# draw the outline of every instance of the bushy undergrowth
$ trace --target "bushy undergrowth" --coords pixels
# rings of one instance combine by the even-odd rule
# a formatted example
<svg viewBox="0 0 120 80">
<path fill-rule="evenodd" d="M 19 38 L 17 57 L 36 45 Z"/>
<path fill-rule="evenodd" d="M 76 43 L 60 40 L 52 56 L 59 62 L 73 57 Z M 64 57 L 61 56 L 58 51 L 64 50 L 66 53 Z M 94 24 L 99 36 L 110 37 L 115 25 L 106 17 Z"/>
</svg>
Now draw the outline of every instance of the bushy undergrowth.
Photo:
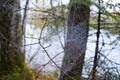
<svg viewBox="0 0 120 80">
<path fill-rule="evenodd" d="M 58 80 L 58 78 L 52 73 L 44 73 L 38 72 L 34 72 L 36 80 Z"/>
<path fill-rule="evenodd" d="M 15 66 L 15 70 L 13 72 L 11 71 L 10 73 L 6 74 L 3 73 L 0 77 L 0 79 L 5 80 L 35 80 L 35 77 L 33 73 L 31 68 L 29 66 L 25 64 L 23 69 L 19 68 L 21 67 Z"/>
<path fill-rule="evenodd" d="M 19 66 L 15 66 L 15 70 L 13 72 L 11 71 L 12 72 L 7 74 L 3 74 L 1 75 L 0 73 L 0 80 L 58 80 L 58 75 L 59 71 L 55 70 L 55 71 L 45 73 L 37 71 L 32 69 L 27 65 L 25 64 L 23 69 L 22 70 Z"/>
</svg>

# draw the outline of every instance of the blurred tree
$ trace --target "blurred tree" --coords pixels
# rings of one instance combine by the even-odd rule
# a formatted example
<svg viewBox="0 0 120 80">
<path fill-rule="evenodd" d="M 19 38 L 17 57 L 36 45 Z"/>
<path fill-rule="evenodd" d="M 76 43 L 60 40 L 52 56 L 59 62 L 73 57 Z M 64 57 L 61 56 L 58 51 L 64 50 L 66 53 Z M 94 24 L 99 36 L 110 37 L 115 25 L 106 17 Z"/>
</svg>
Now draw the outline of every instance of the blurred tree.
<svg viewBox="0 0 120 80">
<path fill-rule="evenodd" d="M 16 71 L 18 69 L 22 69 L 23 67 L 24 61 L 25 63 L 24 57 L 24 53 L 23 53 L 21 48 L 22 44 L 22 34 L 21 21 L 20 4 L 20 0 L 0 0 L 0 74 L 2 75 L 6 74 L 10 74 L 12 72 Z"/>
<path fill-rule="evenodd" d="M 68 25 L 67 38 L 65 42 L 65 47 L 64 49 L 65 53 L 64 57 L 61 71 L 60 78 L 59 80 L 80 80 L 82 72 L 82 70 L 84 62 L 85 53 L 86 49 L 86 45 L 88 36 L 88 31 L 89 27 L 88 29 L 89 21 L 89 15 L 90 11 L 89 6 L 81 2 L 76 0 L 72 0 L 70 3 L 70 11 L 68 17 L 68 21 L 67 23 Z"/>
</svg>

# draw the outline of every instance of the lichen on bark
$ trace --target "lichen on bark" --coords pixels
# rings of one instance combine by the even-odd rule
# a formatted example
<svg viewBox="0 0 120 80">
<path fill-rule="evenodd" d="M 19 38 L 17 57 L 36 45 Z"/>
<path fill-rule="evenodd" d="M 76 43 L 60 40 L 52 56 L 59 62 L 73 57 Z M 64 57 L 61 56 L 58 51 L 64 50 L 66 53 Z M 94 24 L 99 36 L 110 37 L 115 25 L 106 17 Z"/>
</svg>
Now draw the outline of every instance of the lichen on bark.
<svg viewBox="0 0 120 80">
<path fill-rule="evenodd" d="M 65 49 L 64 47 L 65 54 L 63 60 L 62 68 L 61 70 L 60 79 L 58 80 L 66 80 L 64 79 L 71 80 L 80 80 L 82 72 L 82 70 L 84 62 L 84 58 L 86 49 L 86 45 L 88 36 L 88 31 L 89 27 L 88 29 L 89 21 L 89 15 L 90 11 L 89 6 L 83 5 L 85 4 L 77 3 L 72 5 L 71 5 L 68 17 L 68 21 L 67 24 L 68 22 L 67 37 L 65 43 Z"/>
</svg>

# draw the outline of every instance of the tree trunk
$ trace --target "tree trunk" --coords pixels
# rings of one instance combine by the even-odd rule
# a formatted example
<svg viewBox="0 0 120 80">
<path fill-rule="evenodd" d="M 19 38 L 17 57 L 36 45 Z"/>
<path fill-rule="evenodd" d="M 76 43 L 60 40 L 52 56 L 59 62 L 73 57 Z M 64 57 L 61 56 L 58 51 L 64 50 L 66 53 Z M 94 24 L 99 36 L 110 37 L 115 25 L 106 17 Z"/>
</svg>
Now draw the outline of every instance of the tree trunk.
<svg viewBox="0 0 120 80">
<path fill-rule="evenodd" d="M 23 54 L 21 49 L 22 41 L 22 35 L 21 20 L 21 15 L 19 7 L 20 9 L 20 0 L 0 0 L 0 74 L 9 74 L 11 72 L 15 72 L 13 71 L 17 69 L 15 68 L 21 68 L 23 67 L 24 59 L 24 54 Z"/>
<path fill-rule="evenodd" d="M 63 62 L 61 70 L 60 79 L 58 80 L 80 80 L 82 72 L 82 70 L 84 62 L 85 53 L 86 49 L 86 45 L 88 36 L 88 32 L 89 28 L 88 29 L 89 23 L 89 15 L 90 11 L 89 7 L 83 4 L 79 3 L 74 3 L 76 4 L 71 5 L 70 10 L 68 17 L 68 21 L 67 24 L 68 22 L 67 38 L 65 42 L 65 49 L 64 47 L 65 54 L 63 60 Z"/>
</svg>

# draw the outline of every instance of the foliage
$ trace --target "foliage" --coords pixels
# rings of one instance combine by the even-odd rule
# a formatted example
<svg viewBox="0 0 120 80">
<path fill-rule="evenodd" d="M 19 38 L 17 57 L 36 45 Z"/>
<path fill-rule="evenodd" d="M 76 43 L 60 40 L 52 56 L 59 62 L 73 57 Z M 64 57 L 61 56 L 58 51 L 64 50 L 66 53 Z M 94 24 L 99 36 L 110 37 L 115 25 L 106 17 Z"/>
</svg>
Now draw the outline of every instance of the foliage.
<svg viewBox="0 0 120 80">
<path fill-rule="evenodd" d="M 31 16 L 29 17 L 30 19 L 29 23 L 31 24 L 35 24 L 37 27 L 42 28 L 45 26 L 55 26 L 57 28 L 61 27 L 64 23 L 66 20 L 67 6 L 65 5 L 61 5 L 63 4 L 55 6 L 51 8 L 38 9 L 40 10 L 36 11 L 31 11 L 31 15 L 30 13 Z M 54 13 L 53 11 L 54 9 Z"/>
<path fill-rule="evenodd" d="M 68 5 L 71 6 L 72 6 L 80 3 L 85 5 L 89 6 L 93 5 L 94 1 L 92 0 L 71 0 L 70 4 Z"/>
<path fill-rule="evenodd" d="M 32 71 L 30 67 L 28 67 L 28 65 L 25 64 L 23 69 L 22 69 L 20 67 L 16 66 L 15 71 L 10 73 L 11 73 L 6 75 L 6 74 L 3 74 L 3 77 L 5 78 L 5 80 L 35 80 L 34 74 L 32 73 Z M 5 77 L 4 76 L 5 76 Z"/>
<path fill-rule="evenodd" d="M 47 73 L 37 72 L 38 71 L 34 72 L 35 76 L 37 80 L 58 80 L 58 78 L 54 76 L 54 75 L 50 73 Z"/>
<path fill-rule="evenodd" d="M 53 8 L 41 9 L 39 11 L 35 11 L 35 15 L 31 17 L 30 24 L 35 24 L 35 26 L 39 27 L 41 30 L 45 25 L 45 27 L 49 27 L 48 35 L 49 36 L 45 36 L 44 42 L 46 39 L 46 43 L 49 37 L 50 39 L 49 35 L 52 36 L 52 34 L 54 31 L 64 25 L 62 24 L 66 22 L 66 16 L 67 16 L 66 14 L 69 7 L 73 5 L 75 6 L 76 3 L 82 3 L 88 6 L 94 5 L 99 9 L 101 10 L 101 29 L 107 30 L 108 31 L 113 34 L 118 34 L 120 32 L 118 28 L 112 28 L 120 25 L 110 25 L 108 24 L 107 26 L 107 23 L 113 23 L 118 21 L 119 23 L 118 19 L 119 21 L 119 15 L 117 15 L 113 13 L 106 10 L 107 7 L 103 5 L 101 6 L 98 5 L 98 3 L 95 3 L 95 0 L 94 1 L 90 0 L 73 0 L 67 8 L 66 5 L 57 6 L 53 6 Z M 38 80 L 40 79 L 41 80 L 57 80 L 58 75 L 58 71 L 57 70 L 53 72 L 52 71 L 52 75 L 51 73 L 38 73 L 40 72 L 35 73 L 35 76 L 37 76 Z M 18 68 L 16 68 L 16 71 L 19 71 L 20 73 L 11 74 L 13 75 L 11 76 L 14 77 L 14 79 L 12 78 L 10 79 L 12 80 L 18 80 L 22 78 L 20 77 L 23 76 L 23 74 L 27 76 L 26 73 L 25 74 L 23 69 L 22 73 L 23 71 L 22 76 L 21 74 L 21 70 Z M 97 20 L 96 16 L 92 16 L 91 14 L 90 20 L 90 24 L 96 24 L 94 25 L 90 25 L 91 28 L 97 29 Z M 101 75 L 98 75 L 103 72 L 101 70 L 96 73 L 96 77 L 100 78 L 105 74 Z M 120 38 L 119 36 L 118 38 L 110 43 L 110 45 L 112 45 L 116 43 L 117 43 L 117 42 Z M 114 8 L 113 4 L 109 4 L 108 7 L 112 9 L 113 6 Z M 74 76 L 75 80 L 78 80 L 78 76 Z M 32 38 L 33 36 L 33 34 L 28 35 Z M 88 64 L 89 67 L 92 67 L 90 66 L 92 65 Z M 112 74 L 113 77 L 114 75 L 114 73 L 110 73 Z M 40 0 L 36 0 L 36 4 L 38 1 Z M 106 35 L 109 37 L 109 36 L 107 33 Z M 107 69 L 107 67 L 103 67 L 106 69 Z M 69 80 L 71 79 L 67 79 L 65 80 Z M 110 78 L 109 76 L 106 77 Z M 98 14 L 97 11 L 96 14 Z M 89 71 L 91 70 L 89 69 L 88 69 Z M 28 71 L 26 70 L 25 70 L 26 72 Z M 87 73 L 90 74 L 90 73 L 91 72 Z M 28 72 L 29 74 L 29 69 Z M 19 79 L 16 78 L 18 78 L 19 76 Z M 54 13 L 53 11 L 54 9 Z M 28 80 L 30 80 L 29 78 Z M 39 16 L 40 15 L 42 16 Z M 31 74 L 31 71 L 30 72 Z"/>
</svg>

